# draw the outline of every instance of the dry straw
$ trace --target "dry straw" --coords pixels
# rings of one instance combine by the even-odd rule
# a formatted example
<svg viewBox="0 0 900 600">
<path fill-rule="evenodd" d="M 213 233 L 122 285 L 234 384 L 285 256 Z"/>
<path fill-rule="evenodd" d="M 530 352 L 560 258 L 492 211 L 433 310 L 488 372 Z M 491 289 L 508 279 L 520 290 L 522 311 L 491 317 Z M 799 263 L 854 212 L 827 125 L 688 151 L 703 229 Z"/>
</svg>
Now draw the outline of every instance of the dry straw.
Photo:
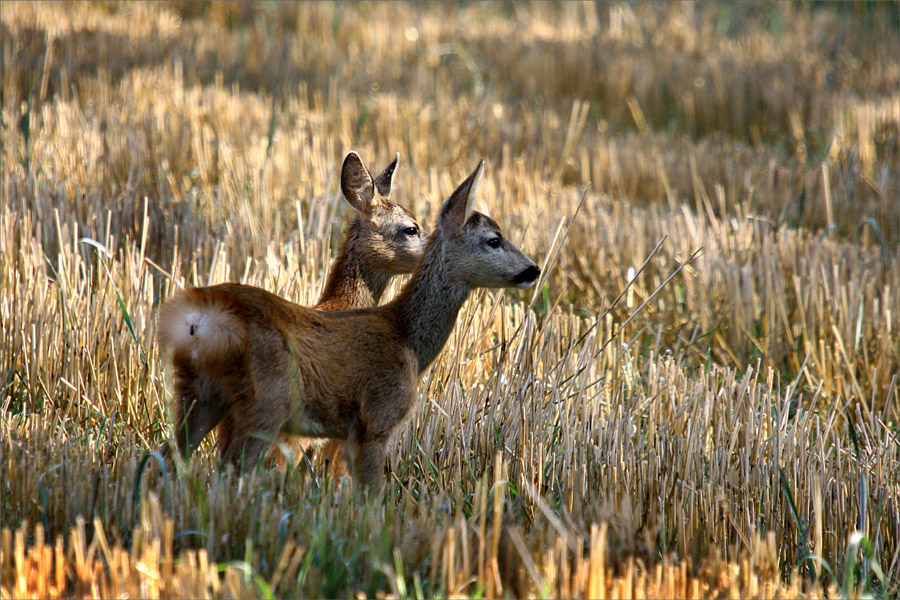
<svg viewBox="0 0 900 600">
<path fill-rule="evenodd" d="M 252 596 L 445 595 L 749 597 L 896 594 L 900 577 L 900 165 L 900 48 L 895 5 L 541 4 L 197 4 L 177 3 L 5 3 L 2 13 L 2 148 L 0 152 L 0 440 L 3 596 Z M 319 470 L 234 472 L 218 469 L 206 446 L 189 464 L 166 469 L 144 454 L 168 436 L 168 369 L 156 346 L 156 307 L 178 287 L 239 280 L 311 305 L 321 289 L 344 216 L 336 181 L 341 156 L 351 147 L 376 164 L 401 151 L 396 198 L 429 225 L 441 200 L 482 155 L 489 163 L 479 202 L 527 252 L 553 265 L 535 294 L 480 292 L 467 303 L 443 354 L 422 381 L 422 399 L 389 455 L 385 501 L 362 502 Z"/>
</svg>

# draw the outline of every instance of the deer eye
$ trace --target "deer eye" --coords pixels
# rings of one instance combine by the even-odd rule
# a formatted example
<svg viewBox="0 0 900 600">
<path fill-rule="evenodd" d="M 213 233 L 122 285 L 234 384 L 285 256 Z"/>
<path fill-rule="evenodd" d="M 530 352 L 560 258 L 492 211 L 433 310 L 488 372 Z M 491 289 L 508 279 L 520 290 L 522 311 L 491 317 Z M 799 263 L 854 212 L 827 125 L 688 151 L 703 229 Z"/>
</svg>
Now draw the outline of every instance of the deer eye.
<svg viewBox="0 0 900 600">
<path fill-rule="evenodd" d="M 494 237 L 487 240 L 486 243 L 489 247 L 494 248 L 499 248 L 501 245 L 501 238 L 499 237 Z"/>
<path fill-rule="evenodd" d="M 419 234 L 419 228 L 415 226 L 411 226 L 403 229 L 403 233 L 406 235 L 411 237 L 416 236 Z"/>
</svg>

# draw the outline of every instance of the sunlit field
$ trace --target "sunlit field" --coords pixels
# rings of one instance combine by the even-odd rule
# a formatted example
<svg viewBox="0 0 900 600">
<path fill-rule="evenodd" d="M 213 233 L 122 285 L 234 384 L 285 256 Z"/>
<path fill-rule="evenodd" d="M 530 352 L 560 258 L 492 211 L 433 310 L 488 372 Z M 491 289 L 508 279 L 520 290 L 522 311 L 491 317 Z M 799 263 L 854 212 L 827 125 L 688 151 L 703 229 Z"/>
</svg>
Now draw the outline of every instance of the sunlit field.
<svg viewBox="0 0 900 600">
<path fill-rule="evenodd" d="M 900 584 L 900 3 L 842 3 L 192 3 L 2 3 L 0 162 L 0 594 L 4 597 L 674 597 L 897 597 Z M 157 309 L 176 289 L 230 281 L 256 285 L 300 304 L 315 304 L 352 211 L 339 190 L 340 161 L 352 149 L 378 171 L 400 152 L 393 197 L 431 230 L 440 204 L 483 157 L 487 165 L 477 204 L 544 270 L 535 288 L 472 293 L 444 350 L 420 382 L 420 400 L 390 447 L 383 495 L 364 496 L 349 481 L 335 480 L 315 454 L 286 471 L 263 465 L 242 474 L 219 463 L 211 436 L 190 460 L 167 463 L 155 452 L 171 438 L 172 367 L 157 343 Z"/>
</svg>

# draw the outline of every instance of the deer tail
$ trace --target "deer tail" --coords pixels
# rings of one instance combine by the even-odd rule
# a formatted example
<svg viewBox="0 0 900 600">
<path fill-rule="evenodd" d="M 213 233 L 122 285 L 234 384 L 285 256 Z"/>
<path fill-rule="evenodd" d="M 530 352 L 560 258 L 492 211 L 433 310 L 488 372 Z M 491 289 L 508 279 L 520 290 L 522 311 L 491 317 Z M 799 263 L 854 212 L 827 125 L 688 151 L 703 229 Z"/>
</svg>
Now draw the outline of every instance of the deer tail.
<svg viewBox="0 0 900 600">
<path fill-rule="evenodd" d="M 163 350 L 173 350 L 176 355 L 188 358 L 196 365 L 210 367 L 227 362 L 238 354 L 247 345 L 248 329 L 246 322 L 237 315 L 231 306 L 201 288 L 180 291 L 163 305 L 160 310 L 158 339 Z"/>
</svg>

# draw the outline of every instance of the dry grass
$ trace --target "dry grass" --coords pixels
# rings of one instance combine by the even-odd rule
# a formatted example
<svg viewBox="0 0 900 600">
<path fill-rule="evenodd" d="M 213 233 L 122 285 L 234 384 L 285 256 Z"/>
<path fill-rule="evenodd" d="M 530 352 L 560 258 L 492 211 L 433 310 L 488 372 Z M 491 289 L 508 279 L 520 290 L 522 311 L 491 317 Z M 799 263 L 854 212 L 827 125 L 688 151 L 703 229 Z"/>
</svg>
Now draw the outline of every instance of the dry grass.
<svg viewBox="0 0 900 600">
<path fill-rule="evenodd" d="M 238 596 L 467 595 L 748 597 L 895 594 L 900 590 L 900 198 L 900 6 L 859 2 L 835 6 L 783 4 L 382 4 L 4 3 L 2 14 L 2 148 L 0 152 L 0 422 L 2 426 L 2 596 Z M 144 454 L 168 435 L 167 372 L 155 342 L 157 304 L 179 286 L 241 280 L 310 305 L 321 288 L 344 211 L 336 184 L 340 158 L 352 147 L 375 165 L 401 151 L 397 198 L 428 224 L 442 199 L 481 155 L 489 161 L 480 203 L 534 257 L 556 257 L 542 287 L 533 292 L 478 293 L 469 302 L 445 351 L 423 381 L 421 403 L 396 441 L 384 501 L 362 501 L 320 472 L 218 471 L 208 449 L 172 473 Z M 682 262 L 701 247 L 703 253 L 625 323 Z M 564 237 L 587 181 L 592 183 L 577 219 Z M 613 302 L 648 258 L 621 301 Z"/>
</svg>

